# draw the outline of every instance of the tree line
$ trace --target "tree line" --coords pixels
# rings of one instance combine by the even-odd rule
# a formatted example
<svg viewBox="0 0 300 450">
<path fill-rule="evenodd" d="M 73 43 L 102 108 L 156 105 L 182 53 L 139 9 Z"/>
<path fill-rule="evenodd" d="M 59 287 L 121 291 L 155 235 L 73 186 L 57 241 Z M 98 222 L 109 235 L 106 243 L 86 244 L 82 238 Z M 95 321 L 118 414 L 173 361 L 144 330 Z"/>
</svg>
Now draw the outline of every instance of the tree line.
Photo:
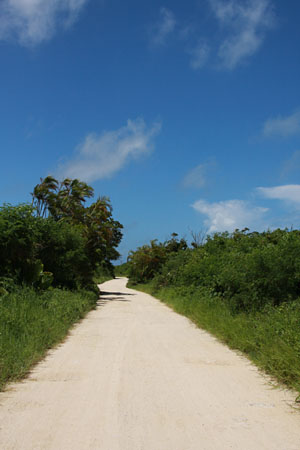
<svg viewBox="0 0 300 450">
<path fill-rule="evenodd" d="M 164 243 L 154 240 L 129 253 L 128 260 L 123 269 L 128 275 L 132 283 L 145 283 L 152 281 L 157 287 L 176 286 L 196 289 L 204 287 L 208 289 L 229 305 L 232 311 L 240 311 L 261 310 L 266 304 L 275 306 L 297 299 L 300 295 L 300 230 L 277 229 L 273 231 L 253 232 L 246 228 L 242 230 L 236 230 L 232 233 L 224 232 L 207 236 L 205 240 L 194 239 L 190 247 L 185 239 L 181 239 L 174 233 Z"/>
<path fill-rule="evenodd" d="M 50 286 L 72 289 L 86 288 L 93 289 L 96 275 L 104 272 L 113 275 L 113 268 L 112 261 L 118 259 L 119 255 L 117 248 L 122 238 L 122 224 L 113 218 L 111 201 L 106 197 L 99 197 L 87 207 L 87 200 L 92 198 L 94 194 L 93 188 L 80 180 L 67 178 L 60 182 L 52 176 L 47 176 L 33 188 L 31 204 L 20 204 L 16 206 L 5 204 L 0 207 L 0 287 L 2 294 L 11 290 L 14 285 L 29 285 L 39 289 L 45 289 Z"/>
</svg>

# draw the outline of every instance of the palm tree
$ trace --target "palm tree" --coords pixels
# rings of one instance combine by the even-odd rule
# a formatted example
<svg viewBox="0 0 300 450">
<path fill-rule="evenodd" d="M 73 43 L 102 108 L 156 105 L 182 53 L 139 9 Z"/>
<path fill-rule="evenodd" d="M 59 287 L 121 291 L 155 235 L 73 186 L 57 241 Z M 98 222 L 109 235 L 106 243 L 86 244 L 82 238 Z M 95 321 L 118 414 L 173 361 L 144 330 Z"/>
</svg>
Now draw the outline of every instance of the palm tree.
<svg viewBox="0 0 300 450">
<path fill-rule="evenodd" d="M 84 204 L 87 198 L 93 197 L 94 192 L 93 188 L 86 183 L 76 179 L 72 180 L 67 178 L 62 181 L 59 188 L 58 197 L 58 203 L 60 210 L 61 218 L 67 219 L 71 219 L 72 221 L 81 222 L 83 221 L 84 211 Z"/>
<path fill-rule="evenodd" d="M 84 204 L 87 198 L 91 198 L 94 192 L 93 188 L 84 182 L 74 178 L 74 180 L 67 178 L 60 183 L 53 177 L 49 175 L 44 179 L 40 179 L 40 183 L 36 185 L 32 194 L 32 204 L 35 206 L 38 216 L 45 217 L 49 214 L 56 220 L 64 220 L 66 219 L 79 222 L 83 221 L 84 211 Z"/>
<path fill-rule="evenodd" d="M 40 183 L 35 186 L 33 193 L 31 193 L 32 197 L 32 203 L 35 207 L 39 217 L 46 217 L 49 212 L 54 208 L 55 200 L 58 189 L 59 184 L 57 180 L 53 177 L 49 175 L 44 179 L 40 178 Z"/>
</svg>

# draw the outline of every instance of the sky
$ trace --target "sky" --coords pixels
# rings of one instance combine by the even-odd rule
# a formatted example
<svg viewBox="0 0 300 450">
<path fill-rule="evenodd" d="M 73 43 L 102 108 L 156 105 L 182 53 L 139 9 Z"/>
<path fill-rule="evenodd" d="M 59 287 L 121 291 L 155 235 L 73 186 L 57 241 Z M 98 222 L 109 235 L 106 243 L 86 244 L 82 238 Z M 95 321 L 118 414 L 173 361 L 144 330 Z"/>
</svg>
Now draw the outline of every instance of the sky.
<svg viewBox="0 0 300 450">
<path fill-rule="evenodd" d="M 300 226 L 300 5 L 297 0 L 181 0 L 143 2 L 134 0 L 0 0 L 0 145 L 1 153 L 0 186 L 0 204 L 31 202 L 30 193 L 39 180 L 50 174 L 61 180 L 66 177 L 77 178 L 90 184 L 95 189 L 95 198 L 104 195 L 111 199 L 114 217 L 124 225 L 124 237 L 119 250 L 125 262 L 128 251 L 156 238 L 163 241 L 175 232 L 189 240 L 192 232 L 211 233 L 247 227 L 252 231 Z"/>
</svg>

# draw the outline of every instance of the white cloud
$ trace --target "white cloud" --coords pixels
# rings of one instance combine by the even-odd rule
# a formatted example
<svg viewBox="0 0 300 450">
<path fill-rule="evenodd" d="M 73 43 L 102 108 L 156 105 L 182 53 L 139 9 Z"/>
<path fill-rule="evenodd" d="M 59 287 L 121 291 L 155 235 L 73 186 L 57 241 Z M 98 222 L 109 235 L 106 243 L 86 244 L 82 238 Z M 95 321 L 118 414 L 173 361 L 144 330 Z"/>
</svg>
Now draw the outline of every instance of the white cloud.
<svg viewBox="0 0 300 450">
<path fill-rule="evenodd" d="M 33 46 L 51 38 L 60 24 L 66 27 L 74 23 L 79 13 L 88 0 L 3 0 L 0 4 L 0 40 L 14 39 L 23 45 L 28 46 Z"/>
<path fill-rule="evenodd" d="M 216 17 L 223 26 L 229 29 L 230 35 L 222 43 L 219 48 L 218 56 L 223 67 L 229 69 L 233 69 L 244 60 L 252 55 L 259 49 L 263 42 L 265 35 L 265 31 L 273 26 L 274 18 L 270 0 L 249 0 L 245 1 L 237 0 L 231 0 L 227 1 L 221 0 L 210 0 L 210 4 Z"/>
<path fill-rule="evenodd" d="M 273 136 L 279 136 L 288 137 L 293 135 L 300 134 L 300 111 L 296 111 L 296 112 L 287 117 L 283 117 L 279 116 L 279 117 L 267 120 L 264 125 L 263 130 L 263 134 L 268 137 Z"/>
<path fill-rule="evenodd" d="M 264 197 L 270 199 L 282 200 L 291 205 L 297 208 L 300 208 L 300 185 L 280 185 L 282 186 L 268 187 L 260 187 L 256 190 Z"/>
<path fill-rule="evenodd" d="M 209 55 L 210 49 L 207 43 L 203 41 L 199 41 L 197 45 L 191 50 L 189 52 L 191 56 L 191 60 L 190 63 L 192 68 L 195 69 L 199 69 L 203 67 L 206 63 Z"/>
<path fill-rule="evenodd" d="M 215 162 L 213 161 L 211 162 L 210 162 L 198 165 L 188 172 L 183 179 L 182 183 L 184 187 L 189 188 L 200 188 L 204 187 L 207 183 L 207 173 L 215 166 Z"/>
<path fill-rule="evenodd" d="M 284 164 L 283 165 L 281 173 L 281 178 L 285 178 L 289 176 L 293 173 L 296 172 L 298 173 L 300 168 L 300 150 L 298 150 L 293 153 L 290 159 L 286 160 Z"/>
<path fill-rule="evenodd" d="M 205 170 L 206 172 L 206 167 L 203 163 L 203 165 L 199 165 L 187 173 L 183 180 L 183 183 L 184 187 L 192 187 L 199 188 L 203 187 L 206 183 Z"/>
<path fill-rule="evenodd" d="M 265 39 L 266 33 L 269 29 L 273 28 L 276 21 L 273 4 L 273 0 L 207 0 L 213 13 L 214 18 L 219 22 L 221 30 L 217 32 L 209 44 L 202 38 L 196 38 L 197 29 L 194 17 L 192 23 L 184 24 L 182 20 L 176 19 L 174 14 L 171 10 L 164 7 L 160 9 L 160 20 L 152 27 L 151 38 L 151 43 L 155 46 L 160 46 L 166 44 L 167 39 L 172 35 L 179 41 L 185 41 L 187 47 L 185 51 L 191 56 L 190 65 L 193 69 L 201 69 L 208 61 L 210 54 L 214 53 L 216 60 L 215 67 L 224 69 L 232 70 L 250 57 L 258 51 L 262 45 Z"/>
<path fill-rule="evenodd" d="M 168 39 L 171 35 L 179 41 L 188 41 L 191 34 L 195 32 L 193 24 L 184 24 L 177 21 L 173 12 L 169 9 L 162 7 L 160 10 L 160 19 L 152 28 L 150 38 L 151 44 L 156 47 L 165 45 Z M 210 49 L 207 43 L 202 39 L 198 39 L 198 42 L 190 45 L 186 51 L 191 57 L 190 65 L 194 69 L 198 69 L 203 67 L 207 61 Z"/>
<path fill-rule="evenodd" d="M 208 217 L 204 222 L 207 227 L 209 233 L 224 231 L 232 232 L 236 229 L 242 229 L 246 227 L 251 228 L 261 228 L 261 222 L 263 215 L 269 210 L 266 208 L 258 207 L 254 207 L 248 204 L 247 202 L 239 200 L 233 200 L 210 203 L 204 200 L 197 200 L 192 206 L 196 211 Z"/>
<path fill-rule="evenodd" d="M 160 18 L 157 24 L 153 28 L 151 38 L 151 43 L 156 46 L 164 45 L 168 37 L 174 30 L 176 25 L 176 21 L 174 13 L 170 10 L 164 7 L 160 8 Z"/>
<path fill-rule="evenodd" d="M 87 182 L 110 177 L 121 169 L 126 163 L 132 159 L 136 159 L 151 152 L 154 146 L 153 139 L 159 132 L 161 128 L 161 123 L 156 123 L 149 129 L 141 118 L 134 120 L 128 120 L 127 125 L 117 130 L 105 132 L 100 135 L 94 134 L 89 134 L 78 148 L 75 157 L 59 168 L 58 172 L 60 177 L 79 178 Z"/>
</svg>

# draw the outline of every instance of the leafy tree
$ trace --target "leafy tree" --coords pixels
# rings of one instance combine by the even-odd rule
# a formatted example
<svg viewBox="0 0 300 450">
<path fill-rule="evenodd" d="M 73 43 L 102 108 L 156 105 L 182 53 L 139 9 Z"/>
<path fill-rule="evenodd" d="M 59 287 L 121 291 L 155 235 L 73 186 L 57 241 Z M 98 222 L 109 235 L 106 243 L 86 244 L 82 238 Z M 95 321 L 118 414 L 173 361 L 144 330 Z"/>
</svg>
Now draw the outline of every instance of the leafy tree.
<svg viewBox="0 0 300 450">
<path fill-rule="evenodd" d="M 38 217 L 47 217 L 49 209 L 53 211 L 57 196 L 57 192 L 59 189 L 59 184 L 57 180 L 50 176 L 48 176 L 44 179 L 40 179 L 41 183 L 35 186 L 34 190 L 32 194 L 32 203 L 36 210 Z"/>
<path fill-rule="evenodd" d="M 37 209 L 37 214 L 43 216 L 47 215 L 57 221 L 66 221 L 72 224 L 81 225 L 83 235 L 86 239 L 86 252 L 91 261 L 95 266 L 104 265 L 112 270 L 112 266 L 110 261 L 118 259 L 119 255 L 116 249 L 122 238 L 121 230 L 123 226 L 112 218 L 112 208 L 110 201 L 107 197 L 100 197 L 93 203 L 89 207 L 85 207 L 85 202 L 93 196 L 94 192 L 93 188 L 87 184 L 77 179 L 72 180 L 67 178 L 60 183 L 52 177 L 48 176 L 35 187 L 33 193 L 33 204 Z"/>
<path fill-rule="evenodd" d="M 187 249 L 187 243 L 184 239 L 178 240 L 176 233 L 173 233 L 170 239 L 162 243 L 158 243 L 157 240 L 152 240 L 149 245 L 145 245 L 139 248 L 135 251 L 130 251 L 128 258 L 128 273 L 130 278 L 135 282 L 145 282 L 152 279 L 158 274 L 165 263 L 170 256 L 171 255 Z"/>
<path fill-rule="evenodd" d="M 44 266 L 44 270 L 53 274 L 54 280 L 53 282 L 54 286 L 66 287 L 70 289 L 75 289 L 81 287 L 86 287 L 91 285 L 93 281 L 93 277 L 95 268 L 89 259 L 86 250 L 87 240 L 80 225 L 76 225 L 63 221 L 56 221 L 50 217 L 41 221 L 40 228 L 40 238 L 38 255 Z"/>
<path fill-rule="evenodd" d="M 103 265 L 111 271 L 114 271 L 110 262 L 119 258 L 119 254 L 116 249 L 122 238 L 121 228 L 123 228 L 121 224 L 112 218 L 112 207 L 108 198 L 106 197 L 99 197 L 90 207 L 86 208 L 86 214 L 84 220 L 84 233 L 87 239 L 87 253 L 90 260 L 94 265 Z"/>
<path fill-rule="evenodd" d="M 45 179 L 41 179 L 41 184 L 36 185 L 32 194 L 33 200 L 33 204 L 36 208 L 38 216 L 44 217 L 48 215 L 52 216 L 56 220 L 70 220 L 74 222 L 82 222 L 84 214 L 84 205 L 87 199 L 92 197 L 94 192 L 93 188 L 78 179 L 73 180 L 68 178 L 64 179 L 60 184 L 56 179 L 51 176 L 47 176 Z"/>
<path fill-rule="evenodd" d="M 186 248 L 184 244 L 180 246 L 176 235 L 153 250 L 153 246 L 143 246 L 131 253 L 129 257 L 128 270 L 129 275 L 133 281 L 143 282 L 154 278 L 156 286 L 176 286 L 184 289 L 189 288 L 197 290 L 203 287 L 226 302 L 234 313 L 241 311 L 247 312 L 261 310 L 267 305 L 278 306 L 286 302 L 290 302 L 300 297 L 300 230 L 277 230 L 260 233 L 245 229 L 232 232 L 216 233 L 206 238 L 206 242 L 200 246 L 195 246 L 191 249 Z M 173 251 L 167 252 L 168 247 Z"/>
<path fill-rule="evenodd" d="M 22 204 L 16 207 L 6 204 L 0 207 L 0 277 L 11 277 L 20 282 L 24 281 L 29 283 L 34 281 L 36 272 L 40 269 L 40 262 L 38 256 L 40 235 L 39 224 L 40 220 L 33 215 L 33 206 Z"/>
<path fill-rule="evenodd" d="M 0 208 L 0 285 L 6 291 L 7 279 L 11 279 L 20 284 L 25 283 L 39 288 L 46 287 L 52 282 L 54 286 L 59 286 L 73 289 L 92 285 L 95 274 L 103 267 L 113 273 L 113 268 L 111 261 L 116 259 L 120 256 L 116 249 L 122 238 L 122 225 L 112 217 L 112 207 L 108 198 L 100 197 L 88 207 L 85 202 L 93 196 L 93 188 L 87 184 L 77 179 L 72 180 L 67 178 L 61 182 L 50 176 L 46 176 L 34 189 L 32 195 L 32 205 L 20 205 L 16 206 L 4 205 Z"/>
</svg>

